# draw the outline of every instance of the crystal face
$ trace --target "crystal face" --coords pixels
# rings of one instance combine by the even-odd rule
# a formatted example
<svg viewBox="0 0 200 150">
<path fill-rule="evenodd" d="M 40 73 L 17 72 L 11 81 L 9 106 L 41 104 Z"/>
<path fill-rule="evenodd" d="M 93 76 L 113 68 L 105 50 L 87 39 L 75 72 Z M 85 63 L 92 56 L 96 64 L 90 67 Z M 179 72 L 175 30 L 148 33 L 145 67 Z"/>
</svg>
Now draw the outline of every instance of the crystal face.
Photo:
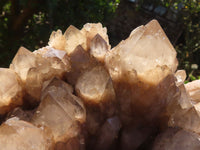
<svg viewBox="0 0 200 150">
<path fill-rule="evenodd" d="M 27 122 L 19 120 L 16 118 L 12 118 L 8 120 L 5 123 L 0 126 L 0 147 L 6 150 L 12 150 L 10 149 L 21 150 L 28 150 L 26 149 L 35 150 L 53 150 L 53 143 L 51 134 L 45 131 L 45 129 L 38 128 L 31 124 Z"/>
<path fill-rule="evenodd" d="M 66 83 L 56 78 L 54 78 L 47 86 L 44 90 L 42 94 L 42 101 L 37 109 L 35 114 L 32 119 L 33 120 L 32 122 L 36 125 L 40 125 L 49 127 L 52 131 L 54 138 L 56 142 L 60 141 L 64 141 L 72 137 L 76 136 L 79 129 L 80 128 L 78 122 L 83 123 L 85 122 L 85 109 L 83 105 L 83 104 L 79 98 L 72 94 L 72 88 Z"/>
<path fill-rule="evenodd" d="M 13 70 L 4 68 L 0 68 L 0 103 L 0 115 L 2 115 L 6 113 L 12 109 L 13 108 L 17 106 L 22 105 L 22 99 L 23 95 L 22 86 L 20 79 L 17 75 Z"/>
<path fill-rule="evenodd" d="M 99 23 L 86 23 L 81 30 L 73 26 L 69 26 L 63 35 L 61 30 L 54 31 L 51 35 L 47 46 L 41 48 L 32 52 L 23 47 L 20 47 L 9 68 L 0 68 L 0 149 L 9 150 L 13 149 L 20 150 L 34 149 L 43 150 L 139 150 L 200 150 L 199 136 L 200 132 L 200 80 L 198 80 L 184 84 L 186 77 L 186 72 L 183 70 L 176 70 L 178 63 L 176 57 L 176 52 L 159 24 L 155 19 L 144 25 L 140 26 L 132 31 L 127 39 L 121 42 L 111 50 L 106 28 Z"/>
</svg>

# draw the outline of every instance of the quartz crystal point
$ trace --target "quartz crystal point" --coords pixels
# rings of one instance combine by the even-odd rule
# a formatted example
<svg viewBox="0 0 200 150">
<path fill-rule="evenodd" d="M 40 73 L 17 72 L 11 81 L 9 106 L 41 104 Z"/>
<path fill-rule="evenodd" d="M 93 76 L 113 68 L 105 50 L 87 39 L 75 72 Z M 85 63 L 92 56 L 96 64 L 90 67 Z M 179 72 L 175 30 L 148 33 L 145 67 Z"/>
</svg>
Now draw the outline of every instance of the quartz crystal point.
<svg viewBox="0 0 200 150">
<path fill-rule="evenodd" d="M 27 74 L 30 68 L 35 67 L 36 65 L 36 58 L 34 54 L 25 48 L 24 47 L 20 47 L 20 48 L 14 58 L 10 66 L 10 68 L 14 70 L 19 76 L 24 83 L 25 83 L 27 78 Z"/>
<path fill-rule="evenodd" d="M 106 43 L 108 48 L 110 49 L 109 41 L 107 33 L 107 28 L 105 27 L 103 28 L 101 23 L 88 23 L 86 24 L 85 24 L 81 30 L 82 33 L 84 33 L 82 34 L 86 36 L 87 42 L 87 48 L 91 47 L 90 46 L 91 40 L 98 34 L 104 39 Z"/>
<path fill-rule="evenodd" d="M 191 82 L 190 82 L 186 84 L 185 85 L 186 89 L 190 96 L 192 101 L 195 103 L 199 103 L 200 101 L 200 80 L 196 80 Z"/>
<path fill-rule="evenodd" d="M 153 20 L 144 26 L 141 26 L 132 31 L 128 39 L 119 43 L 119 44 L 106 54 L 105 61 L 106 66 L 108 69 L 112 79 L 116 93 L 117 100 L 119 101 L 121 114 L 120 112 L 122 121 L 127 123 L 131 121 L 138 120 L 134 117 L 142 118 L 143 121 L 148 120 L 153 120 L 164 111 L 169 102 L 173 100 L 177 89 L 175 83 L 175 79 L 173 74 L 177 67 L 176 51 L 175 50 L 166 36 L 159 24 L 156 20 Z"/>
<path fill-rule="evenodd" d="M 198 134 L 184 130 L 176 128 L 170 128 L 168 129 L 159 135 L 156 139 L 154 143 L 153 150 L 199 150 L 200 148 L 200 137 Z"/>
<path fill-rule="evenodd" d="M 71 25 L 71 26 L 68 27 L 64 34 L 64 36 L 66 40 L 65 50 L 66 50 L 69 55 L 78 45 L 81 45 L 85 50 L 86 48 L 86 36 L 83 35 L 80 30 L 79 30 L 75 27 Z"/>
<path fill-rule="evenodd" d="M 53 150 L 53 142 L 51 134 L 49 132 L 42 128 L 38 128 L 29 123 L 24 121 L 18 120 L 19 119 L 15 117 L 8 120 L 0 126 L 0 148 L 4 150 Z"/>
<path fill-rule="evenodd" d="M 61 30 L 56 30 L 58 31 L 53 31 L 50 36 L 50 38 L 48 44 L 50 46 L 53 48 L 61 50 L 65 50 L 65 46 L 66 40 L 64 36 L 63 35 Z"/>
<path fill-rule="evenodd" d="M 89 71 L 84 73 L 78 80 L 76 86 L 76 91 L 78 94 L 83 100 L 86 105 L 93 105 L 90 107 L 99 107 L 101 113 L 112 115 L 114 111 L 114 107 L 115 93 L 113 88 L 112 81 L 109 75 L 103 66 L 98 66 L 96 67 L 95 67 Z"/>
<path fill-rule="evenodd" d="M 85 72 L 91 69 L 97 65 L 97 63 L 95 59 L 91 57 L 87 51 L 86 52 L 80 44 L 79 46 L 77 46 L 74 50 L 69 56 L 70 61 L 71 65 L 71 69 L 70 72 L 68 72 L 66 76 L 67 80 L 70 84 L 75 85 L 79 77 Z"/>
<path fill-rule="evenodd" d="M 71 86 L 64 82 L 56 78 L 54 78 L 46 87 L 43 91 L 42 96 L 42 100 L 34 116 L 33 117 L 32 122 L 36 125 L 45 126 L 51 129 L 54 136 L 55 141 L 58 142 L 65 142 L 71 138 L 76 137 L 79 133 L 80 128 L 80 124 L 84 123 L 85 121 L 85 109 L 83 105 L 81 100 L 79 98 L 72 94 L 73 90 Z"/>
<path fill-rule="evenodd" d="M 104 63 L 105 55 L 108 51 L 108 46 L 105 40 L 98 34 L 91 40 L 90 45 L 90 52 L 91 56 L 93 56 L 100 62 Z"/>
<path fill-rule="evenodd" d="M 116 103 L 115 100 L 115 94 L 111 79 L 108 73 L 103 66 L 97 66 L 82 74 L 79 78 L 75 87 L 77 93 L 79 97 L 81 97 L 86 107 L 87 113 L 86 126 L 87 130 L 91 135 L 95 135 L 100 128 L 101 124 L 104 122 L 107 117 L 111 117 L 115 112 Z"/>
<path fill-rule="evenodd" d="M 23 95 L 22 86 L 21 86 L 22 84 L 19 77 L 17 75 L 13 70 L 6 68 L 0 68 L 0 115 L 2 115 L 6 113 L 12 109 L 17 106 L 22 105 L 22 99 Z"/>
</svg>

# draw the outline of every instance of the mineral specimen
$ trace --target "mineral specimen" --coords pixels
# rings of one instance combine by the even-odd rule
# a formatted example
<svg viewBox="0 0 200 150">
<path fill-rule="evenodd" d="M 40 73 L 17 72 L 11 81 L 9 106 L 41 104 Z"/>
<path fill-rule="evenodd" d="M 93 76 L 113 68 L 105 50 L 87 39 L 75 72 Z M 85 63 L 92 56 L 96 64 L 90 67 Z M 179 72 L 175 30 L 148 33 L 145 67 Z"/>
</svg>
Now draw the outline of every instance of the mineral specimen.
<svg viewBox="0 0 200 150">
<path fill-rule="evenodd" d="M 3 122 L 0 127 L 0 149 L 9 150 L 13 149 L 20 150 L 34 149 L 35 150 L 91 150 L 151 150 L 193 150 L 200 149 L 200 84 L 199 80 L 184 84 L 186 78 L 186 74 L 184 70 L 176 70 L 178 63 L 176 57 L 176 52 L 159 24 L 156 20 L 152 20 L 148 24 L 140 26 L 131 32 L 130 36 L 115 47 L 110 50 L 110 47 L 106 28 L 99 23 L 96 24 L 88 23 L 80 30 L 73 26 L 69 26 L 63 35 L 61 30 L 54 31 L 51 35 L 47 46 L 41 48 L 32 52 L 22 47 L 18 51 L 9 68 L 0 68 L 0 121 Z"/>
</svg>

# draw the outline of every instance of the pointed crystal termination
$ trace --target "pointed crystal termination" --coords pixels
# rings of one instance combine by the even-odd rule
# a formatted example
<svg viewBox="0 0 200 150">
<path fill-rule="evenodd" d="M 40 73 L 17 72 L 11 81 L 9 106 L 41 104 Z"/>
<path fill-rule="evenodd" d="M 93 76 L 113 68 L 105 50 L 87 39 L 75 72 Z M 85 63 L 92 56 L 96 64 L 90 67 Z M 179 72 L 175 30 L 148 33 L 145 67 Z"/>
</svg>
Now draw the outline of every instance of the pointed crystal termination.
<svg viewBox="0 0 200 150">
<path fill-rule="evenodd" d="M 38 128 L 27 122 L 19 120 L 15 117 L 8 120 L 0 126 L 0 147 L 5 150 L 47 150 L 51 150 L 55 149 L 53 148 L 52 135 L 47 130 L 40 128 Z"/>
<path fill-rule="evenodd" d="M 81 100 L 77 97 L 72 94 L 72 87 L 63 81 L 56 78 L 54 78 L 47 86 L 43 91 L 42 96 L 42 100 L 34 116 L 33 117 L 32 121 L 35 125 L 46 126 L 51 129 L 54 136 L 55 143 L 56 142 L 65 142 L 71 138 L 77 136 L 80 130 L 80 124 L 84 123 L 85 122 L 86 114 L 85 109 Z"/>
<path fill-rule="evenodd" d="M 182 85 L 182 83 L 183 85 L 186 78 L 186 74 L 185 70 L 177 70 L 175 74 L 176 80 L 177 78 L 176 85 L 178 86 Z"/>
<path fill-rule="evenodd" d="M 8 112 L 12 109 L 17 106 L 22 105 L 22 96 L 23 98 L 22 84 L 20 79 L 14 71 L 10 69 L 4 68 L 0 68 L 0 115 L 2 115 Z"/>
<path fill-rule="evenodd" d="M 81 30 L 82 33 L 84 33 L 82 34 L 86 36 L 87 42 L 87 50 L 89 49 L 91 40 L 97 35 L 95 34 L 98 34 L 106 41 L 108 49 L 110 50 L 109 40 L 108 37 L 107 32 L 107 28 L 105 27 L 103 28 L 101 23 L 89 23 L 85 24 Z"/>
<path fill-rule="evenodd" d="M 83 47 L 79 45 L 80 46 L 77 46 L 69 56 L 70 61 L 72 70 L 71 68 L 70 72 L 68 72 L 66 76 L 67 80 L 71 85 L 75 85 L 77 81 L 77 80 L 85 71 L 89 70 L 95 66 L 97 65 L 97 63 L 95 59 L 91 57 L 90 56 L 88 52 L 83 49 Z"/>
<path fill-rule="evenodd" d="M 98 34 L 91 40 L 90 45 L 90 52 L 91 56 L 93 56 L 100 62 L 104 63 L 105 56 L 108 51 L 108 46 L 105 40 Z"/>
<path fill-rule="evenodd" d="M 98 130 L 107 117 L 111 117 L 115 112 L 116 104 L 115 98 L 115 94 L 111 79 L 108 73 L 103 66 L 97 66 L 91 69 L 92 70 L 87 71 L 80 76 L 75 87 L 76 91 L 76 92 L 83 100 L 86 107 L 87 113 L 87 117 L 86 122 L 87 130 L 91 135 L 95 135 Z"/>
<path fill-rule="evenodd" d="M 103 66 L 99 66 L 95 67 L 89 71 L 84 73 L 78 80 L 76 86 L 76 92 L 78 93 L 79 97 L 81 97 L 86 105 L 90 107 L 95 107 L 95 106 L 99 108 L 101 113 L 108 114 L 106 115 L 111 116 L 114 112 L 115 94 L 111 79 L 109 75 Z"/>
<path fill-rule="evenodd" d="M 154 143 L 153 149 L 151 150 L 196 150 L 200 149 L 200 137 L 199 135 L 192 132 L 191 132 L 184 130 L 176 128 L 170 128 L 168 129 L 159 135 L 156 139 Z"/>
<path fill-rule="evenodd" d="M 194 103 L 199 103 L 200 101 L 200 80 L 196 80 L 194 81 L 193 81 L 189 83 L 185 84 L 186 89 L 189 94 L 191 98 Z"/>
<path fill-rule="evenodd" d="M 67 29 L 64 34 L 64 36 L 66 40 L 65 47 L 66 52 L 69 54 L 71 54 L 71 51 L 72 53 L 74 49 L 79 45 L 81 45 L 85 50 L 86 48 L 86 37 L 82 34 L 80 30 L 79 30 L 75 27 L 71 25 L 67 28 Z"/>
<path fill-rule="evenodd" d="M 34 54 L 25 48 L 24 47 L 20 47 L 20 48 L 14 58 L 10 66 L 10 68 L 14 70 L 19 76 L 23 82 L 24 83 L 26 82 L 27 76 L 27 72 L 28 74 L 29 69 L 36 66 L 36 58 Z"/>
<path fill-rule="evenodd" d="M 61 50 L 65 50 L 65 44 L 66 40 L 64 36 L 63 35 L 61 30 L 56 30 L 58 31 L 53 31 L 50 36 L 50 38 L 48 44 L 50 46 L 53 48 Z"/>
<path fill-rule="evenodd" d="M 108 69 L 112 79 L 116 93 L 116 96 L 120 104 L 121 114 L 121 118 L 126 122 L 133 120 L 138 120 L 134 117 L 144 116 L 143 121 L 146 120 L 152 121 L 162 113 L 165 109 L 168 103 L 174 99 L 173 95 L 174 96 L 177 90 L 173 73 L 176 69 L 177 65 L 176 52 L 157 21 L 153 20 L 146 25 L 145 26 L 141 26 L 132 31 L 128 39 L 120 43 L 110 51 L 106 54 L 105 63 Z"/>
</svg>

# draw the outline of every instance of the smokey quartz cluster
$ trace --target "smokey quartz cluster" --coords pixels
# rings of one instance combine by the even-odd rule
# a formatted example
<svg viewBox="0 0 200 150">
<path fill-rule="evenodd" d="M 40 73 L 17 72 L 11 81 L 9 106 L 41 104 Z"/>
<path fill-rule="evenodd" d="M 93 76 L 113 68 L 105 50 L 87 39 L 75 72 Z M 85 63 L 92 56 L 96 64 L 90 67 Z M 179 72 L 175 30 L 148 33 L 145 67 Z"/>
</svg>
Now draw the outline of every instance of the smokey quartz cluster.
<svg viewBox="0 0 200 150">
<path fill-rule="evenodd" d="M 88 23 L 80 30 L 73 26 L 69 26 L 64 34 L 59 30 L 52 32 L 47 46 L 39 49 L 32 52 L 23 47 L 19 49 L 9 68 L 0 68 L 0 116 L 1 120 L 0 133 L 0 149 L 9 150 L 13 149 L 18 150 L 25 150 L 29 149 L 38 150 L 175 150 L 179 149 L 184 150 L 200 150 L 200 84 L 199 80 L 186 84 L 184 82 L 186 75 L 184 70 L 177 70 L 178 62 L 176 58 L 176 52 L 159 24 L 156 20 L 152 20 L 148 24 L 140 26 L 132 31 L 130 35 L 127 39 L 122 41 L 115 47 L 111 49 L 107 33 L 107 29 L 99 23 L 95 24 Z"/>
</svg>

